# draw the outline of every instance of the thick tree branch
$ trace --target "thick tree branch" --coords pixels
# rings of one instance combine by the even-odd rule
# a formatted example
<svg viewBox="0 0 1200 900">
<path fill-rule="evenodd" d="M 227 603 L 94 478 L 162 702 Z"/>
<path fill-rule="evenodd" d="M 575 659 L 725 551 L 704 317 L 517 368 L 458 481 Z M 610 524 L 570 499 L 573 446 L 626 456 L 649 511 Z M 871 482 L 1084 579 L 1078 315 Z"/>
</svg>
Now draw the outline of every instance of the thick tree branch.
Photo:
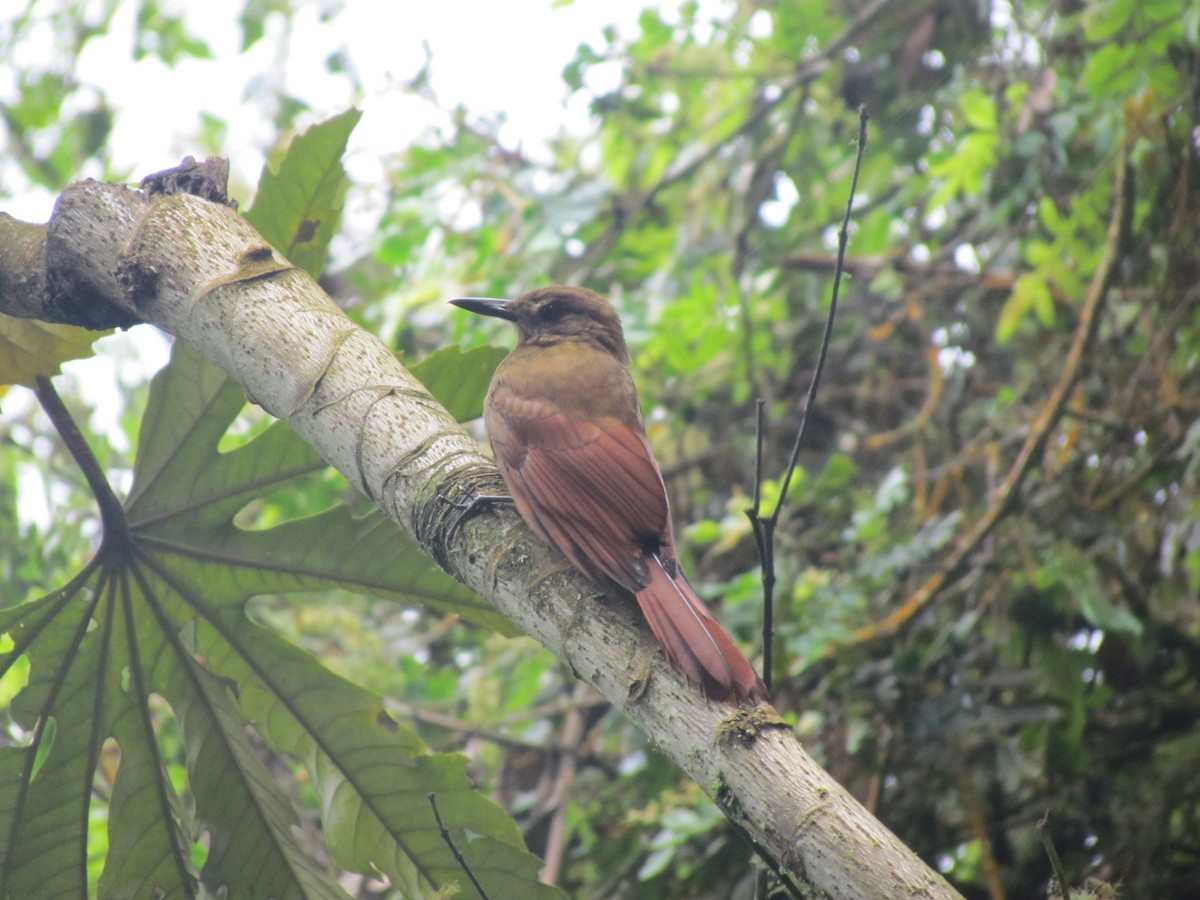
<svg viewBox="0 0 1200 900">
<path fill-rule="evenodd" d="M 805 754 L 793 734 L 769 707 L 740 711 L 707 702 L 664 662 L 627 596 L 598 596 L 597 588 L 529 532 L 511 509 L 488 507 L 453 529 L 459 503 L 495 484 L 495 469 L 477 445 L 402 367 L 382 343 L 350 322 L 306 274 L 290 265 L 229 207 L 185 194 L 158 195 L 97 183 L 78 183 L 65 190 L 48 225 L 43 254 L 0 252 L 0 309 L 11 308 L 14 258 L 42 269 L 46 282 L 63 285 L 107 311 L 152 323 L 190 345 L 242 383 L 249 397 L 292 427 L 449 570 L 567 662 L 654 740 L 677 764 L 709 792 L 770 862 L 803 896 L 853 898 L 957 896 L 940 875 L 928 868 Z M 46 316 L 55 311 L 49 289 L 42 301 Z"/>
</svg>

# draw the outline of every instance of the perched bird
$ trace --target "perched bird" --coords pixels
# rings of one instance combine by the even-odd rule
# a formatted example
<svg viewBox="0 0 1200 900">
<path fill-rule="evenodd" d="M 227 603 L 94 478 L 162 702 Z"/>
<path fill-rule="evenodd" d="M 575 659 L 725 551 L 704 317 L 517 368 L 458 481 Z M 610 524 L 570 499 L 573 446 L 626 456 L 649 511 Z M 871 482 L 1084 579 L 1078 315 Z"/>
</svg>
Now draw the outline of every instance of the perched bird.
<svg viewBox="0 0 1200 900">
<path fill-rule="evenodd" d="M 618 314 L 605 299 L 590 290 L 552 285 L 509 300 L 466 298 L 449 301 L 465 310 L 514 322 L 520 334 L 515 348 L 498 367 L 485 402 L 484 417 L 497 464 L 517 508 L 526 523 L 592 578 L 606 577 L 634 594 L 653 632 L 673 665 L 712 699 L 736 702 L 767 700 L 766 687 L 730 637 L 697 596 L 677 563 L 670 510 L 662 475 L 647 440 L 636 390 L 629 372 L 630 360 Z"/>
</svg>

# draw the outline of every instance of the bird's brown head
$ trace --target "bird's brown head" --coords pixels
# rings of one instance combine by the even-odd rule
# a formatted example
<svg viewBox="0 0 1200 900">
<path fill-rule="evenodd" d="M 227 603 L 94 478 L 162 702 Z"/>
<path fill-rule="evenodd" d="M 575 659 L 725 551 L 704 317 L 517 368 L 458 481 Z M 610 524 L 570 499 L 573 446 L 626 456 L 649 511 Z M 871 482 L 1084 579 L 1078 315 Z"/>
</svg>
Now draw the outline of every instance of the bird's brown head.
<svg viewBox="0 0 1200 900">
<path fill-rule="evenodd" d="M 527 344 L 546 346 L 564 343 L 582 343 L 594 345 L 610 353 L 627 365 L 629 358 L 621 324 L 615 309 L 599 294 L 583 288 L 563 286 L 549 286 L 530 291 L 511 300 L 480 298 L 460 298 L 449 301 L 454 305 L 472 312 L 504 319 L 515 323 L 519 332 L 518 346 Z"/>
</svg>

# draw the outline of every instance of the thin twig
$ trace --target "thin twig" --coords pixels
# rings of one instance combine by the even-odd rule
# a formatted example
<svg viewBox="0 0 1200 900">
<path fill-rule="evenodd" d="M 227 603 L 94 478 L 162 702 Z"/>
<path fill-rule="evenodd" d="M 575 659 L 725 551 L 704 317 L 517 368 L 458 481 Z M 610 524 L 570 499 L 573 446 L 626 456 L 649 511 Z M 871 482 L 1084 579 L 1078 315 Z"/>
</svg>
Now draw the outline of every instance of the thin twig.
<svg viewBox="0 0 1200 900">
<path fill-rule="evenodd" d="M 757 441 L 755 478 L 752 505 L 744 511 L 751 522 L 761 566 L 764 595 L 764 626 L 763 630 L 764 664 L 763 680 L 769 687 L 772 680 L 770 663 L 773 638 L 773 592 L 775 581 L 773 546 L 774 533 L 795 470 L 810 414 L 813 407 L 831 336 L 839 295 L 848 236 L 849 222 L 867 140 L 867 124 L 869 117 L 864 107 L 860 109 L 860 124 L 858 148 L 850 193 L 842 226 L 839 232 L 838 264 L 835 269 L 831 302 L 818 357 L 806 398 L 804 410 L 783 480 L 781 490 L 772 513 L 765 519 L 761 516 L 762 450 L 764 427 L 764 405 L 760 399 L 757 408 Z"/>
<path fill-rule="evenodd" d="M 1035 826 L 1049 858 L 1054 876 L 1058 883 L 1062 900 L 1070 900 L 1071 895 L 1067 878 L 1048 827 L 1049 810 L 1047 811 Z"/>
<path fill-rule="evenodd" d="M 838 233 L 838 252 L 830 308 L 817 360 L 807 395 L 804 410 L 778 499 L 769 520 L 771 528 L 775 527 L 784 504 L 797 463 L 809 416 L 814 404 L 829 346 L 839 296 L 849 232 L 849 224 L 867 140 L 867 125 L 869 118 L 865 107 L 859 107 L 860 122 L 858 148 L 847 205 L 841 228 Z"/>
<path fill-rule="evenodd" d="M 483 900 L 491 900 L 482 887 L 467 862 L 458 849 L 440 815 L 436 800 L 436 794 L 431 791 L 427 796 L 442 838 L 449 848 L 455 859 L 466 874 L 482 899 Z"/>
<path fill-rule="evenodd" d="M 759 551 L 764 591 L 762 634 L 763 659 L 762 676 L 768 691 L 773 687 L 773 595 L 775 576 L 773 560 L 773 542 L 765 539 L 763 519 L 758 515 L 761 502 L 762 469 L 765 426 L 765 402 L 760 398 L 756 403 L 756 451 L 751 524 Z"/>
</svg>

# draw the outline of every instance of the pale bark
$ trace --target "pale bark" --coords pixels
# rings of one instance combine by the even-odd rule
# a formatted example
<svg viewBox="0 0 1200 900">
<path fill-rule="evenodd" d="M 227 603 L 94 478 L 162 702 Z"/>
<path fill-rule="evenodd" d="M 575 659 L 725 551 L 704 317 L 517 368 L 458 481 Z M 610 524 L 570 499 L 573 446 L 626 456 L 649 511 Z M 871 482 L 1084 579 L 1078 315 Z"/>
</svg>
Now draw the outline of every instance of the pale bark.
<svg viewBox="0 0 1200 900">
<path fill-rule="evenodd" d="M 570 665 L 624 713 L 713 798 L 802 896 L 848 898 L 947 898 L 959 896 L 815 763 L 768 706 L 750 712 L 707 702 L 665 663 L 629 597 L 603 594 L 531 533 L 508 506 L 485 507 L 456 527 L 460 505 L 478 490 L 497 491 L 496 471 L 484 453 L 375 337 L 356 327 L 303 271 L 293 268 L 231 208 L 186 194 L 150 195 L 112 185 L 80 182 L 65 190 L 47 227 L 0 221 L 0 312 L 93 324 L 133 317 L 155 325 L 186 343 L 241 382 L 251 399 L 292 427 L 449 570 Z M 42 253 L 31 252 L 29 242 L 40 240 L 29 229 L 41 229 Z"/>
</svg>

